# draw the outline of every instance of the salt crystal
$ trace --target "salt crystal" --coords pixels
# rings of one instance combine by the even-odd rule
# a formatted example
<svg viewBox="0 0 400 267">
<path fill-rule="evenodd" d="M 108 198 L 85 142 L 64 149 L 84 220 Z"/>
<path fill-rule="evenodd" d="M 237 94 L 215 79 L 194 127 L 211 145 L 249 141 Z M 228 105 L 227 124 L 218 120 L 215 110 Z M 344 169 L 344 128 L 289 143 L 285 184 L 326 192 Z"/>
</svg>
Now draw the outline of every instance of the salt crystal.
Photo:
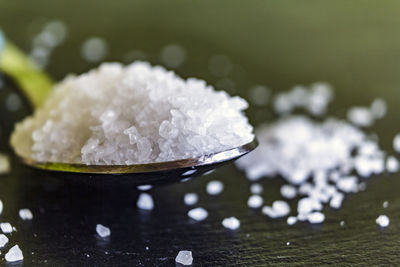
<svg viewBox="0 0 400 267">
<path fill-rule="evenodd" d="M 270 217 L 271 218 L 278 218 L 286 216 L 290 213 L 290 207 L 287 202 L 279 200 L 275 201 L 274 201 L 271 207 L 267 206 L 264 206 L 262 210 L 262 213 Z"/>
<path fill-rule="evenodd" d="M 208 216 L 208 212 L 203 208 L 199 207 L 200 208 L 194 208 L 196 209 L 189 210 L 188 215 L 191 218 L 197 221 L 201 221 L 205 220 Z"/>
<path fill-rule="evenodd" d="M 388 216 L 384 215 L 380 215 L 376 220 L 376 222 L 379 226 L 384 228 L 388 226 L 390 224 L 390 220 L 389 220 Z"/>
<path fill-rule="evenodd" d="M 7 223 L 0 223 L 0 229 L 1 229 L 3 233 L 10 233 L 14 230 L 13 229 L 11 224 L 6 222 Z"/>
<path fill-rule="evenodd" d="M 103 238 L 105 238 L 109 236 L 110 236 L 111 232 L 109 228 L 101 224 L 97 224 L 96 227 L 96 231 L 99 236 Z"/>
<path fill-rule="evenodd" d="M 91 37 L 84 42 L 81 49 L 81 54 L 84 59 L 90 62 L 97 62 L 103 59 L 107 53 L 108 47 L 106 42 L 103 38 L 95 37 Z"/>
<path fill-rule="evenodd" d="M 9 239 L 4 234 L 0 234 L 0 248 L 2 248 L 8 243 Z"/>
<path fill-rule="evenodd" d="M 259 85 L 250 89 L 250 93 L 249 98 L 252 103 L 259 106 L 263 106 L 267 104 L 270 96 L 270 91 L 267 87 L 260 85 Z"/>
<path fill-rule="evenodd" d="M 152 210 L 154 207 L 154 203 L 151 195 L 150 195 L 146 193 L 141 193 L 137 201 L 137 206 L 139 209 L 148 210 Z"/>
<path fill-rule="evenodd" d="M 13 262 L 22 261 L 23 259 L 23 254 L 21 250 L 18 245 L 15 245 L 7 252 L 5 256 L 5 260 L 8 262 Z"/>
<path fill-rule="evenodd" d="M 340 225 L 342 228 L 345 224 L 345 222 L 344 221 L 340 221 Z"/>
<path fill-rule="evenodd" d="M 262 197 L 258 195 L 253 195 L 251 196 L 250 196 L 247 203 L 248 207 L 253 208 L 260 208 L 262 206 L 263 202 L 264 202 Z"/>
<path fill-rule="evenodd" d="M 33 215 L 31 211 L 28 209 L 20 209 L 19 211 L 19 215 L 22 220 L 31 220 L 33 219 Z"/>
<path fill-rule="evenodd" d="M 151 189 L 152 187 L 152 185 L 141 185 L 137 186 L 137 189 L 140 191 L 147 191 Z"/>
<path fill-rule="evenodd" d="M 0 153 L 0 175 L 8 174 L 10 171 L 10 163 L 8 157 L 5 155 Z"/>
<path fill-rule="evenodd" d="M 289 216 L 287 219 L 287 224 L 289 225 L 293 225 L 297 222 L 297 218 L 293 216 Z"/>
<path fill-rule="evenodd" d="M 400 166 L 399 161 L 396 157 L 393 156 L 389 156 L 387 159 L 386 164 L 386 168 L 389 173 L 395 173 L 399 171 Z"/>
<path fill-rule="evenodd" d="M 400 153 L 400 133 L 396 135 L 393 141 L 393 147 L 396 152 Z"/>
<path fill-rule="evenodd" d="M 192 252 L 190 251 L 186 251 L 182 250 L 184 251 L 179 251 L 178 255 L 177 255 L 175 260 L 177 264 L 178 263 L 184 265 L 192 265 L 193 261 Z"/>
<path fill-rule="evenodd" d="M 189 176 L 195 173 L 197 170 L 189 170 L 185 172 L 181 175 L 184 176 Z"/>
<path fill-rule="evenodd" d="M 371 113 L 375 119 L 381 119 L 385 116 L 387 111 L 387 107 L 386 103 L 383 99 L 379 98 L 376 98 L 372 103 L 370 109 L 371 109 Z"/>
<path fill-rule="evenodd" d="M 282 196 L 288 199 L 292 199 L 296 197 L 297 193 L 297 191 L 295 187 L 290 185 L 284 185 L 280 188 L 280 192 Z"/>
<path fill-rule="evenodd" d="M 240 221 L 235 217 L 231 217 L 223 219 L 222 224 L 225 228 L 227 228 L 231 230 L 237 230 L 240 226 Z"/>
<path fill-rule="evenodd" d="M 208 194 L 213 195 L 218 195 L 223 191 L 224 187 L 223 183 L 221 181 L 213 180 L 215 181 L 210 181 L 207 185 L 206 190 Z"/>
<path fill-rule="evenodd" d="M 346 193 L 357 192 L 358 187 L 357 186 L 357 177 L 353 176 L 347 176 L 349 177 L 344 177 L 340 178 L 336 185 L 338 189 Z"/>
<path fill-rule="evenodd" d="M 198 202 L 198 195 L 195 193 L 186 193 L 184 197 L 184 203 L 189 206 L 194 205 Z"/>
<path fill-rule="evenodd" d="M 384 201 L 382 206 L 384 206 L 382 207 L 386 209 L 387 207 L 388 209 L 389 203 L 388 201 Z"/>
<path fill-rule="evenodd" d="M 344 194 L 338 192 L 336 193 L 335 193 L 331 199 L 329 204 L 330 206 L 331 207 L 335 209 L 339 209 L 341 207 L 343 199 L 344 199 Z"/>
<path fill-rule="evenodd" d="M 250 192 L 253 194 L 261 194 L 263 191 L 263 186 L 260 184 L 254 183 L 256 184 L 252 184 L 250 187 Z"/>
<path fill-rule="evenodd" d="M 369 108 L 361 107 L 352 107 L 348 112 L 347 117 L 348 115 L 348 120 L 354 124 L 363 127 L 367 127 L 371 126 L 374 122 L 374 119 Z"/>
<path fill-rule="evenodd" d="M 322 223 L 325 219 L 325 215 L 323 213 L 319 212 L 313 212 L 307 215 L 307 219 L 310 223 L 315 224 Z"/>
</svg>

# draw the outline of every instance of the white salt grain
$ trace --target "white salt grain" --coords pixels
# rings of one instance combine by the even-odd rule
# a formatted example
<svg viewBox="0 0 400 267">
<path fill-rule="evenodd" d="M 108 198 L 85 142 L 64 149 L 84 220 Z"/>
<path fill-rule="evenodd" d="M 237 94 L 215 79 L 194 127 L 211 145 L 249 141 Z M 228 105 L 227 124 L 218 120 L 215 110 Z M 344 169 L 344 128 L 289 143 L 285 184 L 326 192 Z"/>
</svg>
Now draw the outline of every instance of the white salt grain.
<svg viewBox="0 0 400 267">
<path fill-rule="evenodd" d="M 8 262 L 13 262 L 22 261 L 23 259 L 23 254 L 21 250 L 18 245 L 15 245 L 7 252 L 5 256 L 5 260 Z"/>
<path fill-rule="evenodd" d="M 310 223 L 315 224 L 322 223 L 325 219 L 325 215 L 323 213 L 319 212 L 313 212 L 307 215 L 307 219 Z"/>
<path fill-rule="evenodd" d="M 396 135 L 393 141 L 393 147 L 396 152 L 400 153 L 400 133 Z"/>
<path fill-rule="evenodd" d="M 250 196 L 247 203 L 248 207 L 258 209 L 256 208 L 260 208 L 263 204 L 263 202 L 264 202 L 262 197 L 258 195 L 254 195 Z"/>
<path fill-rule="evenodd" d="M 297 193 L 297 191 L 295 187 L 290 185 L 284 185 L 280 188 L 280 192 L 283 197 L 288 199 L 292 199 L 296 197 Z"/>
<path fill-rule="evenodd" d="M 385 207 L 385 209 L 388 208 L 389 204 L 389 202 L 388 201 L 384 201 L 382 205 L 384 209 Z"/>
<path fill-rule="evenodd" d="M 287 224 L 289 225 L 293 225 L 297 222 L 297 218 L 293 216 L 289 216 L 287 219 Z"/>
<path fill-rule="evenodd" d="M 5 155 L 0 153 L 0 175 L 8 174 L 10 171 L 10 163 L 8 157 Z"/>
<path fill-rule="evenodd" d="M 331 207 L 335 209 L 339 209 L 341 207 L 343 199 L 344 199 L 344 194 L 338 192 L 336 193 L 335 193 L 331 199 L 329 204 L 330 206 Z"/>
<path fill-rule="evenodd" d="M 190 251 L 179 251 L 178 255 L 177 255 L 175 260 L 177 264 L 178 263 L 184 265 L 192 265 L 193 261 L 192 252 Z"/>
<path fill-rule="evenodd" d="M 336 184 L 337 188 L 342 191 L 346 193 L 357 192 L 358 188 L 357 183 L 357 177 L 353 176 L 347 176 L 349 177 L 344 177 L 340 178 Z"/>
<path fill-rule="evenodd" d="M 345 222 L 344 221 L 340 221 L 340 225 L 342 228 L 345 224 Z"/>
<path fill-rule="evenodd" d="M 232 230 L 237 230 L 240 226 L 240 221 L 235 217 L 231 217 L 223 219 L 222 224 L 225 228 Z"/>
<path fill-rule="evenodd" d="M 390 220 L 389 220 L 388 216 L 384 215 L 380 215 L 376 220 L 376 222 L 379 226 L 384 228 L 388 226 L 390 224 Z"/>
<path fill-rule="evenodd" d="M 354 124 L 363 127 L 367 127 L 371 126 L 374 122 L 374 119 L 369 108 L 363 107 L 352 107 L 348 112 L 347 117 L 348 115 L 348 120 Z"/>
<path fill-rule="evenodd" d="M 161 59 L 164 64 L 168 67 L 172 68 L 176 68 L 182 65 L 185 60 L 186 54 L 186 53 L 185 49 L 181 46 L 177 44 L 171 44 L 164 47 L 161 52 Z"/>
<path fill-rule="evenodd" d="M 19 217 L 23 220 L 31 220 L 33 219 L 33 215 L 32 212 L 28 209 L 20 209 L 19 212 Z"/>
<path fill-rule="evenodd" d="M 106 42 L 103 38 L 95 37 L 91 37 L 84 42 L 81 49 L 81 54 L 83 58 L 87 61 L 92 62 L 97 62 L 103 59 L 107 53 L 108 47 Z"/>
<path fill-rule="evenodd" d="M 386 165 L 386 170 L 390 173 L 395 173 L 399 171 L 400 166 L 399 161 L 396 157 L 392 156 L 390 156 L 387 158 Z"/>
<path fill-rule="evenodd" d="M 249 98 L 252 103 L 259 106 L 263 106 L 267 104 L 271 93 L 270 94 L 270 90 L 267 87 L 259 85 L 250 89 L 250 93 Z"/>
<path fill-rule="evenodd" d="M 151 195 L 150 195 L 146 193 L 141 193 L 137 201 L 137 206 L 139 209 L 148 210 L 152 210 L 154 207 L 154 203 Z"/>
<path fill-rule="evenodd" d="M 381 119 L 386 115 L 387 109 L 386 101 L 380 98 L 376 98 L 372 103 L 370 109 L 371 109 L 371 113 L 375 119 Z"/>
<path fill-rule="evenodd" d="M 13 229 L 11 224 L 6 222 L 7 223 L 0 223 L 0 228 L 2 231 L 2 232 L 6 234 L 6 233 L 10 233 L 14 230 Z"/>
<path fill-rule="evenodd" d="M 178 160 L 224 151 L 250 142 L 254 139 L 253 130 L 243 112 L 248 107 L 248 103 L 240 97 L 232 97 L 223 91 L 217 91 L 204 81 L 193 78 L 185 80 L 173 73 L 159 66 L 153 66 L 144 62 L 136 62 L 126 67 L 118 63 L 104 63 L 98 68 L 79 76 L 69 76 L 57 85 L 47 99 L 45 104 L 32 115 L 17 125 L 11 137 L 11 143 L 19 156 L 45 162 L 78 163 L 100 165 L 121 165 Z"/>
<path fill-rule="evenodd" d="M 0 234 L 0 248 L 2 248 L 8 243 L 9 239 L 4 234 Z"/>
<path fill-rule="evenodd" d="M 186 193 L 184 197 L 184 203 L 189 206 L 195 205 L 198 201 L 198 197 L 199 198 L 197 194 L 195 193 Z"/>
<path fill-rule="evenodd" d="M 199 207 L 188 211 L 188 216 L 193 219 L 197 221 L 201 221 L 205 220 L 208 216 L 208 212 L 203 208 Z"/>
<path fill-rule="evenodd" d="M 140 191 L 147 191 L 151 189 L 152 187 L 152 185 L 141 185 L 137 186 L 137 189 Z"/>
<path fill-rule="evenodd" d="M 278 218 L 286 216 L 290 213 L 290 208 L 287 202 L 279 200 L 275 201 L 274 201 L 271 207 L 267 206 L 264 206 L 262 210 L 262 213 L 270 217 L 271 218 Z"/>
<path fill-rule="evenodd" d="M 252 194 L 256 194 L 258 195 L 262 193 L 263 191 L 263 186 L 261 184 L 255 183 L 254 185 L 253 183 L 250 187 L 250 191 Z"/>
<path fill-rule="evenodd" d="M 103 238 L 105 238 L 109 236 L 110 236 L 111 232 L 109 228 L 101 224 L 97 224 L 96 227 L 96 231 L 99 236 Z"/>
<path fill-rule="evenodd" d="M 209 195 L 218 195 L 223 191 L 224 187 L 223 183 L 221 181 L 213 180 L 215 181 L 210 181 L 207 185 L 206 190 Z"/>
</svg>

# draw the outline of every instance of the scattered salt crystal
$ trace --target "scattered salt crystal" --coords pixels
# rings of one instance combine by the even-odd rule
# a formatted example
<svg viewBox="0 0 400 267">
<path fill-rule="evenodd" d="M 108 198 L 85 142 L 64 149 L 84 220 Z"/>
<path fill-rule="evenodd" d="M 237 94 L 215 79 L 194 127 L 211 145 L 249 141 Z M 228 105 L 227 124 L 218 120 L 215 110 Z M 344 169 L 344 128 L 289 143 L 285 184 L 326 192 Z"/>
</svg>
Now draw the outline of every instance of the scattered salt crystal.
<svg viewBox="0 0 400 267">
<path fill-rule="evenodd" d="M 258 195 L 253 195 L 251 196 L 250 196 L 247 203 L 248 207 L 253 208 L 260 208 L 262 206 L 263 202 L 264 202 L 262 197 Z"/>
<path fill-rule="evenodd" d="M 389 204 L 389 202 L 388 201 L 384 201 L 382 205 L 384 209 L 385 207 L 385 209 L 388 208 Z"/>
<path fill-rule="evenodd" d="M 177 255 L 175 260 L 177 264 L 178 263 L 184 265 L 192 265 L 193 261 L 192 252 L 190 251 L 179 251 L 178 255 Z"/>
<path fill-rule="evenodd" d="M 195 193 L 186 193 L 184 197 L 184 203 L 189 206 L 194 205 L 198 202 L 198 195 Z"/>
<path fill-rule="evenodd" d="M 396 157 L 393 156 L 389 156 L 387 159 L 386 164 L 386 168 L 389 173 L 395 173 L 399 171 L 400 166 L 399 161 Z"/>
<path fill-rule="evenodd" d="M 386 227 L 390 224 L 390 220 L 389 220 L 388 216 L 384 215 L 380 215 L 376 220 L 376 223 L 381 227 Z"/>
<path fill-rule="evenodd" d="M 21 250 L 18 245 L 15 245 L 7 252 L 5 256 L 5 260 L 8 262 L 13 262 L 22 261 L 23 259 L 23 255 Z"/>
<path fill-rule="evenodd" d="M 154 207 L 154 203 L 151 195 L 150 195 L 146 193 L 141 193 L 137 201 L 137 206 L 139 209 L 148 210 L 152 210 Z"/>
<path fill-rule="evenodd" d="M 96 231 L 99 236 L 103 238 L 105 238 L 109 236 L 110 236 L 111 232 L 109 228 L 101 224 L 97 224 L 96 227 Z"/>
<path fill-rule="evenodd" d="M 189 210 L 188 215 L 191 218 L 197 221 L 201 221 L 205 220 L 208 216 L 208 212 L 203 208 L 199 207 L 200 208 L 194 208 L 196 209 Z"/>
<path fill-rule="evenodd" d="M 107 53 L 108 47 L 106 42 L 103 38 L 97 37 L 91 37 L 84 42 L 81 49 L 81 54 L 84 59 L 90 62 L 97 62 L 103 59 Z"/>
<path fill-rule="evenodd" d="M 12 225 L 10 223 L 6 222 L 7 223 L 0 223 L 0 229 L 1 229 L 3 233 L 11 233 L 13 230 Z"/>
<path fill-rule="evenodd" d="M 4 234 L 0 234 L 0 248 L 2 248 L 8 243 L 9 239 Z"/>
<path fill-rule="evenodd" d="M 289 216 L 287 219 L 287 224 L 289 225 L 293 225 L 297 222 L 297 218 L 293 216 Z"/>
<path fill-rule="evenodd" d="M 386 101 L 380 98 L 376 98 L 372 103 L 370 109 L 371 109 L 371 113 L 375 119 L 381 119 L 386 115 L 387 109 Z"/>
<path fill-rule="evenodd" d="M 215 181 L 210 181 L 207 185 L 206 190 L 209 195 L 218 195 L 223 191 L 224 187 L 223 183 L 221 181 L 213 180 Z"/>
<path fill-rule="evenodd" d="M 147 191 L 151 189 L 152 187 L 152 185 L 141 185 L 137 186 L 137 189 L 140 191 Z"/>
<path fill-rule="evenodd" d="M 289 242 L 287 242 L 286 245 L 288 246 L 292 243 Z"/>
<path fill-rule="evenodd" d="M 325 215 L 323 213 L 319 212 L 313 212 L 307 215 L 307 219 L 310 223 L 315 224 L 322 223 L 325 219 Z"/>
<path fill-rule="evenodd" d="M 312 211 L 314 210 L 315 203 L 314 205 L 314 202 L 317 201 L 311 198 L 303 198 L 298 201 L 298 205 L 297 210 L 299 214 L 308 214 Z"/>
<path fill-rule="evenodd" d="M 363 127 L 367 127 L 371 126 L 374 122 L 374 119 L 369 108 L 363 107 L 352 107 L 348 112 L 347 117 L 348 115 L 348 120 L 354 124 Z"/>
<path fill-rule="evenodd" d="M 271 218 L 278 218 L 286 216 L 290 213 L 290 208 L 287 202 L 279 200 L 275 201 L 274 201 L 271 207 L 267 206 L 264 206 L 262 209 L 262 213 L 270 217 Z"/>
<path fill-rule="evenodd" d="M 227 228 L 231 230 L 235 230 L 239 228 L 240 226 L 240 221 L 235 217 L 231 217 L 223 219 L 222 224 L 225 228 Z"/>
<path fill-rule="evenodd" d="M 340 221 L 340 225 L 342 228 L 345 224 L 345 222 L 344 221 Z"/>
<path fill-rule="evenodd" d="M 336 193 L 335 193 L 331 199 L 329 204 L 330 206 L 331 207 L 335 209 L 339 209 L 341 207 L 343 199 L 344 199 L 344 194 L 338 192 Z"/>
<path fill-rule="evenodd" d="M 284 185 L 280 188 L 280 192 L 283 197 L 288 199 L 292 199 L 296 197 L 297 193 L 297 191 L 295 187 L 290 185 Z"/>
<path fill-rule="evenodd" d="M 393 145 L 394 149 L 396 152 L 400 153 L 400 133 L 396 135 L 393 141 Z"/>
<path fill-rule="evenodd" d="M 342 191 L 346 193 L 357 192 L 358 188 L 357 183 L 357 177 L 353 176 L 347 176 L 349 177 L 344 177 L 340 178 L 336 184 L 337 188 Z"/>
<path fill-rule="evenodd" d="M 8 157 L 5 155 L 0 153 L 0 175 L 7 174 L 10 172 L 10 163 Z"/>
<path fill-rule="evenodd" d="M 250 93 L 249 98 L 252 103 L 259 106 L 263 106 L 267 104 L 270 96 L 270 91 L 267 87 L 260 85 L 258 85 L 250 89 Z"/>
<path fill-rule="evenodd" d="M 20 209 L 19 211 L 19 215 L 22 220 L 31 220 L 33 219 L 33 215 L 31 211 L 28 209 Z"/>
<path fill-rule="evenodd" d="M 255 183 L 254 185 L 253 183 L 250 187 L 250 191 L 252 194 L 256 194 L 258 195 L 262 193 L 263 191 L 263 186 L 261 184 Z"/>
</svg>

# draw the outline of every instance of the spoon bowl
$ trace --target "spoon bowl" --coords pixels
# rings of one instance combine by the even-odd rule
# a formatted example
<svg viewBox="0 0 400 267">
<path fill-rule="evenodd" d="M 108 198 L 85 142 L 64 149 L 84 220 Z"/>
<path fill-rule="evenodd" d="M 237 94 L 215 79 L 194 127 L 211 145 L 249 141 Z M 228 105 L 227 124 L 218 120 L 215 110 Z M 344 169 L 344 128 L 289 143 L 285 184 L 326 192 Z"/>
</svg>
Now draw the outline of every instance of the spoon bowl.
<svg viewBox="0 0 400 267">
<path fill-rule="evenodd" d="M 222 165 L 237 159 L 254 150 L 258 144 L 256 138 L 252 142 L 224 151 L 192 158 L 172 161 L 129 165 L 94 165 L 76 164 L 43 162 L 39 162 L 29 159 L 21 159 L 25 164 L 34 168 L 54 172 L 56 177 L 61 179 L 84 184 L 98 186 L 120 186 L 155 185 L 168 184 L 183 181 L 209 173 Z"/>
</svg>

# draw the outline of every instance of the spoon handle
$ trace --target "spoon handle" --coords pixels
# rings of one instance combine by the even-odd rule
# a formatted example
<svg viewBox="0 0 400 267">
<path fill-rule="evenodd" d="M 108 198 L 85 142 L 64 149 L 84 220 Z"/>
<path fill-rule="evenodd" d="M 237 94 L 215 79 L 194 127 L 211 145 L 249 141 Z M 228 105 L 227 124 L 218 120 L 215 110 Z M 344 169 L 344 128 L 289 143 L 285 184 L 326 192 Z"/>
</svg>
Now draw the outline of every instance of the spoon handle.
<svg viewBox="0 0 400 267">
<path fill-rule="evenodd" d="M 31 103 L 34 108 L 41 106 L 51 90 L 52 86 L 52 81 L 49 76 L 37 67 L 26 55 L 10 42 L 6 40 L 4 35 L 0 29 L 0 71 L 11 77 L 16 82 L 23 93 Z"/>
</svg>

